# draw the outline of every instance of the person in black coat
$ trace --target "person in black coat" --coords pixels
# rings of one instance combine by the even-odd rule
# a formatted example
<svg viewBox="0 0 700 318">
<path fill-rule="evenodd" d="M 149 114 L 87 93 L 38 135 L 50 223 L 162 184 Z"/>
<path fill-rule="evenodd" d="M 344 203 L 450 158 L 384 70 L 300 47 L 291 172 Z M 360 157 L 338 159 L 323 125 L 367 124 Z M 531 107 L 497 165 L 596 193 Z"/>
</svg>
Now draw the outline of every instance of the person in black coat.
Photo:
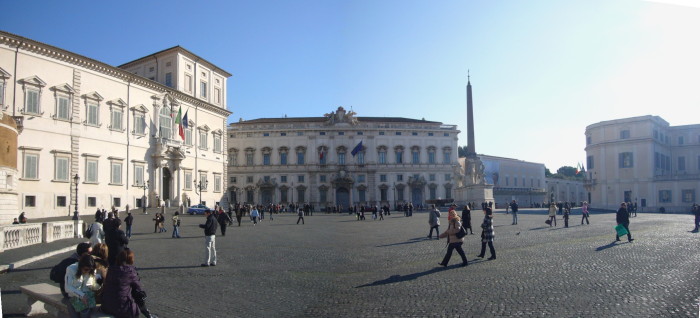
<svg viewBox="0 0 700 318">
<path fill-rule="evenodd" d="M 474 234 L 473 233 L 471 222 L 471 210 L 468 205 L 465 205 L 463 209 L 461 218 L 463 223 L 463 227 L 464 227 L 466 231 L 467 228 L 470 232 L 470 234 Z"/>
<path fill-rule="evenodd" d="M 618 210 L 616 214 L 616 221 L 618 225 L 622 224 L 627 231 L 628 242 L 631 242 L 635 239 L 632 239 L 630 230 L 629 229 L 629 212 L 628 212 L 626 203 L 623 202 Z M 620 237 L 616 234 L 616 241 L 620 241 Z"/>
<path fill-rule="evenodd" d="M 221 232 L 222 236 L 225 236 L 226 230 L 226 226 L 231 223 L 231 220 L 228 214 L 223 211 L 223 209 L 220 209 L 219 212 L 217 219 L 221 229 Z"/>
<path fill-rule="evenodd" d="M 693 206 L 692 211 L 695 217 L 694 222 L 695 227 L 694 228 L 693 233 L 698 233 L 700 230 L 700 205 L 696 204 L 693 204 Z"/>
<path fill-rule="evenodd" d="M 112 227 L 109 232 L 105 231 L 106 240 L 105 240 L 109 250 L 108 259 L 110 266 L 114 265 L 116 262 L 116 258 L 125 248 L 128 245 L 129 241 L 124 231 L 121 229 L 122 225 L 122 220 L 115 218 L 112 222 Z"/>
</svg>

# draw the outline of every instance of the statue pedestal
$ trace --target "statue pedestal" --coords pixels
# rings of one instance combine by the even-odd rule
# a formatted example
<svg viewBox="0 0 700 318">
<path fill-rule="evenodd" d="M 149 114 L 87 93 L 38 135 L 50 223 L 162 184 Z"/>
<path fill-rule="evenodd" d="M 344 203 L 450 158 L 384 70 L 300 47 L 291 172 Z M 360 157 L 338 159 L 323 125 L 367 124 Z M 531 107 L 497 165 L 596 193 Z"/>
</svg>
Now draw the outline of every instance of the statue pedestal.
<svg viewBox="0 0 700 318">
<path fill-rule="evenodd" d="M 493 202 L 495 203 L 493 195 L 493 185 L 485 184 L 474 184 L 470 185 L 456 189 L 457 202 L 463 203 L 474 202 L 478 208 L 482 202 Z"/>
</svg>

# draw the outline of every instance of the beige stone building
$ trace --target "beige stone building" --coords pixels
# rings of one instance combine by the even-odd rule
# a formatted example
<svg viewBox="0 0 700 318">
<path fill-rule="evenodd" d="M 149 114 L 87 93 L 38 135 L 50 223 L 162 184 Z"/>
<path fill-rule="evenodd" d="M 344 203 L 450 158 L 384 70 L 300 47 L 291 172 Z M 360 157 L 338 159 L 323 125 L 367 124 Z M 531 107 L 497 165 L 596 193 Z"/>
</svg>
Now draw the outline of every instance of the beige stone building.
<svg viewBox="0 0 700 318">
<path fill-rule="evenodd" d="M 11 176 L 13 188 L 19 195 L 18 211 L 25 211 L 29 218 L 71 215 L 77 203 L 80 213 L 92 213 L 99 208 L 124 210 L 127 205 L 133 208 L 147 204 L 154 207 L 157 200 L 166 205 L 176 206 L 186 201 L 195 204 L 200 198 L 211 206 L 220 201 L 225 192 L 226 160 L 226 120 L 230 113 L 226 108 L 226 81 L 230 74 L 182 47 L 176 46 L 117 67 L 46 44 L 5 32 L 0 32 L 0 108 L 19 122 L 18 151 L 18 175 Z M 180 118 L 187 114 L 187 126 L 180 135 L 178 117 L 180 111 Z M 17 215 L 2 215 L 1 223 Z"/>
<path fill-rule="evenodd" d="M 651 115 L 606 121 L 590 125 L 586 129 L 587 177 L 586 188 L 588 192 L 588 200 L 594 208 L 616 210 L 623 201 L 637 203 L 639 211 L 657 212 L 661 209 L 671 212 L 686 212 L 697 199 L 697 195 L 700 190 L 700 125 L 672 126 L 660 117 Z"/>
<path fill-rule="evenodd" d="M 453 172 L 458 165 L 457 141 L 459 132 L 455 126 L 432 121 L 391 117 L 356 117 L 354 112 L 339 107 L 336 111 L 317 117 L 286 118 L 264 118 L 240 121 L 229 125 L 228 132 L 229 178 L 228 189 L 230 202 L 260 203 L 311 203 L 318 209 L 333 206 L 339 206 L 344 209 L 351 205 L 394 205 L 411 202 L 415 205 L 423 204 L 430 199 L 448 199 L 453 197 Z"/>
<path fill-rule="evenodd" d="M 493 191 L 494 200 L 499 208 L 503 207 L 506 203 L 516 199 L 520 207 L 529 207 L 534 203 L 543 201 L 545 194 L 545 168 L 544 164 L 524 161 L 516 159 L 485 155 L 478 155 L 484 166 L 484 178 L 487 184 L 491 184 L 494 186 Z"/>
</svg>

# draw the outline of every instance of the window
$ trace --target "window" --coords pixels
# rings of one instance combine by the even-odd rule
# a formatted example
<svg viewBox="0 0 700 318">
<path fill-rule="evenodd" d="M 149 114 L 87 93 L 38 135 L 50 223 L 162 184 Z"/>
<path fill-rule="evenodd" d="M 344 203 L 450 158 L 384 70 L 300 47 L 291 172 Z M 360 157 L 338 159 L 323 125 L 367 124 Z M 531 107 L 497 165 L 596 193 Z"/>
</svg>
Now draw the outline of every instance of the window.
<svg viewBox="0 0 700 318">
<path fill-rule="evenodd" d="M 683 145 L 684 143 L 684 138 L 683 136 L 679 136 L 678 139 L 678 143 L 679 145 Z"/>
<path fill-rule="evenodd" d="M 326 135 L 326 132 L 319 132 L 320 135 Z"/>
<path fill-rule="evenodd" d="M 287 153 L 285 152 L 281 153 L 280 154 L 280 163 L 281 165 L 285 165 L 289 164 L 287 162 Z"/>
<path fill-rule="evenodd" d="M 25 198 L 24 203 L 24 207 L 36 207 L 36 196 L 30 195 L 26 195 Z"/>
<path fill-rule="evenodd" d="M 40 103 L 39 98 L 40 94 L 40 90 L 36 88 L 25 88 L 25 104 L 24 113 L 36 115 L 40 115 Z"/>
<path fill-rule="evenodd" d="M 85 183 L 97 183 L 98 181 L 98 163 L 97 159 L 93 159 L 89 158 L 90 159 L 86 159 L 86 170 Z"/>
<path fill-rule="evenodd" d="M 122 163 L 120 162 L 111 162 L 111 169 L 110 182 L 111 184 L 120 185 L 122 184 Z"/>
<path fill-rule="evenodd" d="M 297 132 L 297 136 L 302 136 L 305 134 L 302 132 Z"/>
<path fill-rule="evenodd" d="M 396 164 L 402 164 L 403 162 L 403 152 L 401 148 L 395 150 L 395 159 Z"/>
<path fill-rule="evenodd" d="M 508 186 L 509 186 L 509 178 L 507 175 L 505 178 L 505 185 Z"/>
<path fill-rule="evenodd" d="M 305 189 L 301 188 L 298 188 L 297 191 L 297 202 L 305 202 Z"/>
<path fill-rule="evenodd" d="M 365 158 L 364 151 L 362 151 L 357 153 L 357 163 L 361 165 L 364 164 L 365 164 Z"/>
<path fill-rule="evenodd" d="M 397 188 L 396 191 L 397 200 L 402 201 L 404 200 L 404 193 L 403 188 Z"/>
<path fill-rule="evenodd" d="M 364 189 L 358 189 L 359 201 L 361 202 L 365 202 L 366 200 L 366 190 Z"/>
<path fill-rule="evenodd" d="M 216 104 L 220 104 L 221 102 L 221 90 L 218 88 L 214 88 L 214 101 Z"/>
<path fill-rule="evenodd" d="M 123 130 L 122 118 L 123 114 L 123 110 L 124 109 L 119 106 L 112 105 L 111 108 L 111 122 L 110 129 L 115 130 L 119 130 L 119 131 Z"/>
<path fill-rule="evenodd" d="M 208 138 L 206 130 L 200 130 L 199 133 L 199 149 L 205 150 L 209 149 L 207 147 L 208 142 L 207 141 Z"/>
<path fill-rule="evenodd" d="M 146 127 L 146 120 L 145 113 L 139 112 L 134 112 L 134 134 L 141 135 L 145 135 Z"/>
<path fill-rule="evenodd" d="M 384 188 L 380 188 L 380 200 L 383 201 L 387 201 L 388 199 L 388 189 Z"/>
<path fill-rule="evenodd" d="M 592 137 L 590 136 L 586 136 L 586 145 L 590 145 L 592 142 Z"/>
<path fill-rule="evenodd" d="M 428 163 L 431 164 L 436 164 L 436 153 L 435 148 L 432 148 L 432 147 L 428 149 Z"/>
<path fill-rule="evenodd" d="M 417 149 L 413 149 L 415 150 L 412 150 L 412 163 L 415 164 L 419 164 L 420 162 L 420 153 Z"/>
<path fill-rule="evenodd" d="M 431 200 L 435 200 L 437 196 L 436 195 L 436 189 L 435 187 L 431 187 L 430 189 L 429 187 L 429 196 Z"/>
<path fill-rule="evenodd" d="M 686 168 L 685 162 L 685 157 L 678 157 L 678 168 L 677 166 L 678 171 L 684 171 Z"/>
<path fill-rule="evenodd" d="M 387 175 L 385 174 L 380 174 L 380 177 L 379 175 L 380 182 L 387 182 Z"/>
<path fill-rule="evenodd" d="M 88 102 L 86 107 L 87 111 L 87 124 L 90 125 L 95 126 L 99 126 L 99 104 L 94 102 Z"/>
<path fill-rule="evenodd" d="M 234 184 L 237 183 L 237 177 L 233 176 L 231 176 L 230 179 L 230 183 Z"/>
<path fill-rule="evenodd" d="M 340 131 L 342 132 L 338 132 L 338 135 L 344 135 L 344 132 Z"/>
<path fill-rule="evenodd" d="M 397 176 L 397 181 L 403 181 L 403 175 L 397 175 L 396 178 Z"/>
<path fill-rule="evenodd" d="M 185 135 L 185 145 L 190 146 L 194 145 L 193 144 L 193 130 L 192 126 L 187 127 L 189 128 L 184 129 Z"/>
<path fill-rule="evenodd" d="M 96 207 L 97 205 L 96 201 L 96 197 L 88 197 L 87 204 L 88 207 Z"/>
<path fill-rule="evenodd" d="M 214 133 L 213 136 L 213 148 L 215 153 L 221 153 L 221 134 L 217 133 Z"/>
<path fill-rule="evenodd" d="M 200 186 L 201 186 L 201 191 L 206 191 L 208 187 L 208 181 L 206 172 L 200 172 L 199 176 L 199 180 L 197 181 L 197 185 Z"/>
<path fill-rule="evenodd" d="M 400 136 L 402 133 L 398 131 L 394 133 L 396 134 L 394 135 Z"/>
<path fill-rule="evenodd" d="M 254 164 L 254 153 L 249 151 L 247 152 L 246 153 L 246 165 L 249 166 L 253 166 Z"/>
<path fill-rule="evenodd" d="M 185 74 L 184 87 L 185 91 L 191 93 L 192 91 L 192 76 L 188 74 Z"/>
<path fill-rule="evenodd" d="M 518 179 L 517 177 L 513 177 L 513 186 L 517 187 L 518 185 Z"/>
<path fill-rule="evenodd" d="M 444 149 L 443 152 L 443 164 L 450 164 L 451 162 L 451 150 L 449 149 Z"/>
<path fill-rule="evenodd" d="M 326 175 L 319 175 L 319 182 L 327 182 L 327 179 Z"/>
<path fill-rule="evenodd" d="M 366 176 L 363 174 L 359 175 L 357 175 L 357 181 L 358 183 L 362 183 L 366 182 Z"/>
<path fill-rule="evenodd" d="M 412 132 L 412 136 L 418 136 L 418 133 L 416 132 Z"/>
<path fill-rule="evenodd" d="M 386 164 L 386 150 L 380 150 L 378 153 L 378 158 L 379 164 Z"/>
<path fill-rule="evenodd" d="M 221 186 L 222 176 L 219 174 L 214 174 L 214 192 L 221 192 Z"/>
<path fill-rule="evenodd" d="M 682 202 L 687 203 L 694 203 L 695 201 L 695 190 L 693 189 L 684 189 L 686 190 L 682 190 Z"/>
<path fill-rule="evenodd" d="M 297 153 L 297 164 L 299 165 L 304 165 L 305 153 L 300 151 L 298 152 Z"/>
<path fill-rule="evenodd" d="M 172 119 L 171 114 L 172 116 L 171 110 L 167 106 L 163 106 L 159 112 L 159 136 L 167 138 L 171 138 L 172 134 Z"/>
<path fill-rule="evenodd" d="M 621 131 L 620 132 L 620 139 L 629 139 L 630 137 L 630 131 L 628 130 L 623 130 Z"/>
<path fill-rule="evenodd" d="M 289 202 L 288 199 L 288 189 L 286 188 L 281 188 L 280 191 L 280 198 L 282 202 Z"/>
<path fill-rule="evenodd" d="M 165 85 L 169 87 L 172 87 L 172 74 L 173 73 L 169 72 L 165 74 Z"/>
<path fill-rule="evenodd" d="M 271 163 L 270 164 L 271 155 L 268 153 L 264 153 L 263 156 L 263 165 L 270 165 Z"/>
<path fill-rule="evenodd" d="M 385 135 L 385 132 L 381 131 L 380 130 L 379 135 Z"/>
<path fill-rule="evenodd" d="M 191 190 L 193 185 L 193 174 L 191 170 L 184 170 L 184 187 L 182 187 L 186 190 Z"/>
<path fill-rule="evenodd" d="M 447 173 L 449 174 L 445 174 L 444 176 L 444 180 L 447 182 L 451 181 L 451 174 Z"/>
<path fill-rule="evenodd" d="M 263 133 L 263 137 L 268 137 L 271 135 L 268 133 Z"/>
<path fill-rule="evenodd" d="M 55 168 L 54 181 L 62 181 L 69 182 L 69 157 L 63 156 L 56 156 L 55 159 Z"/>
<path fill-rule="evenodd" d="M 283 183 L 287 183 L 287 176 L 285 175 L 281 176 L 280 177 L 280 182 Z"/>
<path fill-rule="evenodd" d="M 327 202 L 327 194 L 328 190 L 323 188 L 321 189 L 319 189 L 320 202 Z"/>
<path fill-rule="evenodd" d="M 57 95 L 56 98 L 56 111 L 55 118 L 58 119 L 65 120 L 69 120 L 70 118 L 70 97 L 65 95 Z"/>
<path fill-rule="evenodd" d="M 38 169 L 39 155 L 35 153 L 24 153 L 24 163 L 23 178 L 26 179 L 34 180 L 38 179 Z"/>
<path fill-rule="evenodd" d="M 6 85 L 5 82 L 5 78 L 1 72 L 0 75 L 0 109 L 4 109 L 5 103 L 5 89 Z"/>
<path fill-rule="evenodd" d="M 339 165 L 343 165 L 346 164 L 346 159 L 345 161 L 346 155 L 344 152 L 341 152 L 337 154 L 338 156 L 338 163 Z"/>
<path fill-rule="evenodd" d="M 120 207 L 121 205 L 121 199 L 122 198 L 116 197 L 112 199 L 113 203 L 113 206 L 116 207 Z"/>
<path fill-rule="evenodd" d="M 144 175 L 145 177 L 144 170 L 145 172 L 144 165 L 141 163 L 134 165 L 134 185 L 137 186 L 142 186 L 145 184 Z"/>
<path fill-rule="evenodd" d="M 253 176 L 247 176 L 246 178 L 246 182 L 249 183 L 253 183 Z"/>
<path fill-rule="evenodd" d="M 449 137 L 449 133 L 444 133 L 443 136 L 445 137 Z"/>
<path fill-rule="evenodd" d="M 304 177 L 306 176 L 302 175 L 298 175 L 297 181 L 300 183 L 303 183 L 305 178 Z"/>
<path fill-rule="evenodd" d="M 429 174 L 429 181 L 435 181 L 436 179 L 436 175 L 434 174 Z"/>
<path fill-rule="evenodd" d="M 67 197 L 65 196 L 57 196 L 56 199 L 56 207 L 66 207 L 67 205 Z"/>
<path fill-rule="evenodd" d="M 671 191 L 669 190 L 660 190 L 659 193 L 659 202 L 662 203 L 668 203 L 672 202 Z"/>
<path fill-rule="evenodd" d="M 625 152 L 619 154 L 619 168 L 629 168 L 633 167 L 633 157 L 631 152 Z"/>
<path fill-rule="evenodd" d="M 206 99 L 207 97 L 207 83 L 203 81 L 200 84 L 200 97 Z"/>
<path fill-rule="evenodd" d="M 287 136 L 287 133 L 286 132 L 282 132 L 281 134 L 280 132 L 280 136 Z"/>
<path fill-rule="evenodd" d="M 448 186 L 445 186 L 445 198 L 447 199 L 451 199 L 452 197 L 452 188 Z"/>
<path fill-rule="evenodd" d="M 363 135 L 363 132 L 359 131 L 355 134 L 359 135 Z"/>
<path fill-rule="evenodd" d="M 594 157 L 592 156 L 587 156 L 587 167 L 590 171 L 590 169 L 594 169 Z"/>
</svg>

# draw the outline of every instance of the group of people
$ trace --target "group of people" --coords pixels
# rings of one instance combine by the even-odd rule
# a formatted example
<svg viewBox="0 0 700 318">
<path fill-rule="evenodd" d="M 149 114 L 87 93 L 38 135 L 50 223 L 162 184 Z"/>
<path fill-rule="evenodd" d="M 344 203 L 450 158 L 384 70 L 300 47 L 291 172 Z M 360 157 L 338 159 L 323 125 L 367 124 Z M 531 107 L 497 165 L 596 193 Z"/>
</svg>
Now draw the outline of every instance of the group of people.
<svg viewBox="0 0 700 318">
<path fill-rule="evenodd" d="M 147 308 L 145 302 L 145 293 L 134 265 L 135 257 L 134 252 L 127 247 L 129 240 L 126 233 L 122 229 L 123 221 L 110 212 L 104 220 L 101 214 L 96 214 L 96 220 L 85 233 L 89 236 L 90 242 L 79 243 L 74 254 L 62 261 L 52 269 L 51 274 L 53 280 L 59 283 L 62 294 L 69 299 L 69 310 L 71 317 L 90 317 L 100 303 L 100 311 L 118 317 L 139 317 L 140 313 L 147 317 L 155 317 Z M 127 218 L 133 219 L 129 211 Z"/>
<path fill-rule="evenodd" d="M 461 218 L 457 213 L 456 205 L 452 204 L 448 211 L 448 229 L 441 233 L 439 231 L 441 212 L 433 204 L 429 213 L 429 220 L 430 230 L 428 238 L 432 238 L 433 229 L 436 233 L 436 239 L 447 238 L 447 251 L 442 261 L 439 265 L 447 267 L 452 254 L 455 249 L 462 259 L 462 266 L 468 266 L 468 261 L 462 247 L 468 229 L 470 234 L 474 234 L 471 224 L 471 208 L 469 203 L 463 207 Z M 481 258 L 485 257 L 486 247 L 488 245 L 490 253 L 489 260 L 496 260 L 496 252 L 493 243 L 495 236 L 493 225 L 493 213 L 490 207 L 481 205 L 484 216 L 481 226 L 482 230 L 481 237 L 481 252 L 477 257 Z M 458 235 L 461 230 L 464 235 Z"/>
</svg>

